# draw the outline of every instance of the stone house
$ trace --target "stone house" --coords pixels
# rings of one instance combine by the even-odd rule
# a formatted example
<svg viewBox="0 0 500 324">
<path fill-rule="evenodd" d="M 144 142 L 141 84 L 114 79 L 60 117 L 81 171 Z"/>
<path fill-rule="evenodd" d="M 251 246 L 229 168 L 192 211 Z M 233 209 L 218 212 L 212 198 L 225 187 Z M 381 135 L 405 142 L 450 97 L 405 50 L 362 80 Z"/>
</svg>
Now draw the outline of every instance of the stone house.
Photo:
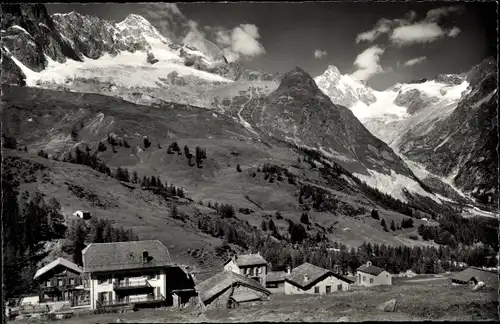
<svg viewBox="0 0 500 324">
<path fill-rule="evenodd" d="M 367 286 L 390 285 L 392 285 L 392 275 L 385 270 L 379 267 L 373 266 L 371 261 L 369 261 L 364 265 L 363 265 L 357 269 L 356 278 L 358 285 Z"/>
<path fill-rule="evenodd" d="M 285 283 L 284 287 L 286 295 L 299 294 L 320 294 L 320 295 L 333 293 L 336 291 L 348 291 L 353 281 L 346 278 L 329 270 L 318 267 L 309 263 L 305 263 L 292 270 L 290 274 L 285 279 Z"/>
<path fill-rule="evenodd" d="M 258 281 L 265 287 L 265 281 L 268 270 L 268 263 L 260 254 L 259 252 L 255 254 L 250 254 L 234 256 L 230 259 L 224 263 L 224 270 L 234 272 L 248 277 Z"/>
</svg>

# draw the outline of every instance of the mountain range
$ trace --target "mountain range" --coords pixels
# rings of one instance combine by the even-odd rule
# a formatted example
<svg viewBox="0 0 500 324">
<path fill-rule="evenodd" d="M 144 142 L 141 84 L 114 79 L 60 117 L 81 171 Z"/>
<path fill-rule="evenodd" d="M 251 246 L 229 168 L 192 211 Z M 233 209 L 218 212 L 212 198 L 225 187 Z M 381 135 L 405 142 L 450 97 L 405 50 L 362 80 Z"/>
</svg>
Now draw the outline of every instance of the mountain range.
<svg viewBox="0 0 500 324">
<path fill-rule="evenodd" d="M 390 234 L 368 214 L 376 208 L 385 219 L 399 222 L 414 214 L 416 225 L 439 220 L 439 214 L 461 211 L 464 216 L 478 215 L 491 216 L 498 200 L 497 62 L 490 58 L 461 74 L 439 75 L 432 79 L 395 85 L 380 92 L 331 66 L 315 79 L 299 67 L 282 74 L 246 70 L 237 62 L 229 62 L 215 45 L 207 43 L 202 50 L 163 36 L 144 17 L 133 15 L 118 23 L 76 13 L 48 15 L 44 5 L 2 5 L 2 104 L 3 138 L 15 138 L 18 147 L 29 152 L 10 151 L 10 162 L 29 173 L 35 165 L 43 165 L 44 172 L 35 173 L 35 178 L 50 175 L 50 180 L 35 185 L 25 178 L 21 185 L 24 190 L 37 190 L 61 200 L 64 214 L 69 217 L 74 209 L 84 208 L 138 230 L 140 238 L 161 238 L 183 260 L 194 259 L 186 250 L 216 247 L 220 239 L 200 232 L 196 225 L 200 210 L 209 214 L 208 201 L 237 206 L 237 215 L 247 228 L 258 227 L 265 218 L 278 212 L 287 219 L 297 222 L 305 210 L 313 221 L 307 231 L 341 239 L 351 247 L 365 240 L 397 245 L 429 244 L 408 238 L 416 235 L 416 229 L 399 229 Z M 164 201 L 141 189 L 105 176 L 85 165 L 67 165 L 68 156 L 74 155 L 78 147 L 84 147 L 112 169 L 125 168 L 142 176 L 155 176 L 185 189 L 189 198 L 176 201 L 189 221 L 168 218 L 174 200 Z M 188 153 L 197 147 L 205 149 L 207 156 L 194 166 Z M 176 155 L 169 152 L 173 142 L 188 148 Z M 286 232 L 286 223 L 282 218 L 276 222 L 279 229 Z M 37 156 L 42 151 L 54 160 Z M 209 262 L 215 257 L 208 255 L 202 262 Z M 105 186 L 114 190 L 106 193 Z"/>
</svg>

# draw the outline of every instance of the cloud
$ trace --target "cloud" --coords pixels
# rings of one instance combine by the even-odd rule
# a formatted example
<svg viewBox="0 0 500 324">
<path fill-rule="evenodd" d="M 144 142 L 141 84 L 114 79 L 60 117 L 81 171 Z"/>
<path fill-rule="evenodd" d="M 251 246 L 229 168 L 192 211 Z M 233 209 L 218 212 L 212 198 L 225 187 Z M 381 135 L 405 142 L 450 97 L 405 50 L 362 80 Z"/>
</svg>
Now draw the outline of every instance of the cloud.
<svg viewBox="0 0 500 324">
<path fill-rule="evenodd" d="M 258 40 L 260 37 L 257 26 L 252 24 L 241 24 L 241 25 L 233 29 L 231 37 L 231 50 L 236 54 L 242 55 L 249 58 L 265 54 L 265 50 L 261 43 Z"/>
<path fill-rule="evenodd" d="M 356 39 L 356 43 L 358 43 L 362 41 L 367 41 L 371 42 L 373 41 L 381 35 L 390 31 L 390 27 L 392 23 L 392 21 L 384 18 L 377 22 L 375 26 L 372 30 L 359 34 Z"/>
<path fill-rule="evenodd" d="M 230 62 L 241 59 L 247 59 L 265 54 L 266 52 L 263 46 L 259 41 L 260 37 L 257 26 L 252 24 L 241 24 L 233 28 L 226 28 L 218 26 L 202 26 L 196 21 L 188 19 L 182 12 L 176 4 L 168 3 L 154 3 L 145 5 L 142 10 L 141 14 L 157 28 L 162 35 L 174 41 L 191 45 L 208 55 L 215 56 L 222 52 Z"/>
<path fill-rule="evenodd" d="M 446 7 L 442 7 L 429 10 L 424 18 L 416 22 L 417 15 L 415 11 L 408 12 L 403 18 L 393 19 L 392 20 L 384 18 L 380 19 L 371 30 L 358 34 L 356 38 L 356 44 L 363 41 L 372 42 L 383 34 L 389 34 L 389 39 L 391 43 L 401 46 L 416 44 L 429 43 L 447 37 L 455 37 L 460 33 L 460 29 L 456 27 L 449 29 L 441 27 L 439 24 L 443 18 L 453 13 L 461 13 L 463 8 L 460 6 L 450 6 Z"/>
<path fill-rule="evenodd" d="M 417 43 L 428 43 L 433 42 L 440 38 L 444 37 L 448 33 L 435 23 L 422 22 L 420 23 L 398 27 L 394 29 L 390 37 L 391 42 L 400 46 L 405 45 L 409 45 Z"/>
<path fill-rule="evenodd" d="M 377 46 L 372 46 L 359 54 L 354 62 L 354 66 L 358 69 L 351 75 L 359 80 L 364 81 L 370 79 L 373 75 L 385 72 L 379 62 L 380 60 L 380 56 L 384 53 L 384 49 Z"/>
<path fill-rule="evenodd" d="M 422 56 L 417 58 L 411 59 L 405 62 L 403 65 L 409 67 L 413 66 L 422 62 L 427 58 L 426 56 Z"/>
<path fill-rule="evenodd" d="M 324 50 L 318 49 L 317 48 L 314 52 L 314 56 L 316 59 L 320 59 L 328 55 L 328 52 Z"/>
<path fill-rule="evenodd" d="M 455 37 L 462 31 L 457 27 L 453 27 L 448 33 L 448 37 Z"/>
</svg>

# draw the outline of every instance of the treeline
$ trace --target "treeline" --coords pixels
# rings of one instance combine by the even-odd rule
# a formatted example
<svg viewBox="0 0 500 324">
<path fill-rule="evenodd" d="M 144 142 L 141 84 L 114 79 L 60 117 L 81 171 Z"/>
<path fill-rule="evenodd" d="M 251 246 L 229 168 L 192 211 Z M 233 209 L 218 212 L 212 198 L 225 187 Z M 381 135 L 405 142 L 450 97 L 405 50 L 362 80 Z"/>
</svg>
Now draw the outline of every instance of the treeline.
<svg viewBox="0 0 500 324">
<path fill-rule="evenodd" d="M 6 168 L 2 174 L 2 218 L 3 234 L 2 238 L 3 248 L 3 274 L 5 279 L 3 288 L 7 297 L 16 296 L 31 291 L 35 288 L 33 282 L 33 277 L 37 269 L 37 265 L 46 256 L 45 243 L 63 237 L 66 230 L 59 202 L 55 199 L 45 200 L 40 192 L 30 195 L 26 192 L 19 193 L 19 184 L 10 170 Z"/>
<path fill-rule="evenodd" d="M 152 176 L 150 177 L 144 176 L 141 180 L 135 170 L 131 174 L 127 168 L 118 167 L 114 173 L 105 163 L 101 161 L 97 155 L 97 151 L 93 152 L 87 145 L 84 150 L 77 146 L 74 155 L 71 150 L 67 155 L 63 157 L 61 161 L 64 162 L 88 166 L 97 171 L 124 182 L 138 184 L 147 189 L 152 189 L 154 193 L 167 197 L 176 196 L 182 198 L 186 197 L 183 189 L 175 186 L 172 184 L 168 185 L 166 182 L 162 182 L 158 176 Z M 44 151 L 42 150 L 37 154 L 48 159 L 48 154 L 40 153 Z"/>
<path fill-rule="evenodd" d="M 406 203 L 400 200 L 371 187 L 361 180 L 354 176 L 347 170 L 316 149 L 308 148 L 299 146 L 294 143 L 287 141 L 280 141 L 304 154 L 304 161 L 311 164 L 311 160 L 320 162 L 324 167 L 319 170 L 326 179 L 330 179 L 334 183 L 328 183 L 338 190 L 339 183 L 335 180 L 343 174 L 354 181 L 360 187 L 362 191 L 369 199 L 386 208 L 415 218 L 423 218 L 430 214 L 433 219 L 436 219 L 438 215 L 434 211 L 445 212 L 450 210 L 439 206 L 432 201 L 428 201 L 425 197 L 420 197 L 422 201 L 410 203 Z M 427 191 L 432 192 L 430 188 L 424 184 L 419 180 L 416 181 Z M 300 158 L 297 160 L 300 162 Z"/>
<path fill-rule="evenodd" d="M 210 202 L 208 202 L 207 207 L 214 209 L 217 213 L 219 215 L 225 218 L 233 218 L 236 216 L 235 209 L 232 205 L 221 203 L 220 205 L 217 201 L 213 204 Z M 202 204 L 203 205 L 204 204 L 200 202 L 200 204 Z"/>
<path fill-rule="evenodd" d="M 258 167 L 256 172 L 260 172 L 264 173 L 264 179 L 272 183 L 276 180 L 279 182 L 283 181 L 285 176 L 289 184 L 296 185 L 296 176 L 292 173 L 287 170 L 289 169 L 273 164 L 267 163 L 262 166 L 262 168 Z"/>
<path fill-rule="evenodd" d="M 131 229 L 125 230 L 122 226 L 118 227 L 113 226 L 112 222 L 104 218 L 93 217 L 88 223 L 81 219 L 78 219 L 71 222 L 64 235 L 65 240 L 62 251 L 72 256 L 74 262 L 79 265 L 83 265 L 82 255 L 82 251 L 88 244 L 93 243 L 123 242 L 128 241 L 135 241 L 139 240 L 137 234 Z"/>
<path fill-rule="evenodd" d="M 206 149 L 197 146 L 196 145 L 194 155 L 186 144 L 182 151 L 177 141 L 173 141 L 167 148 L 167 154 L 173 154 L 177 153 L 179 155 L 185 154 L 184 155 L 188 161 L 188 166 L 192 166 L 196 165 L 198 168 L 202 168 L 203 160 L 207 159 Z"/>
<path fill-rule="evenodd" d="M 424 240 L 434 240 L 436 243 L 455 247 L 459 244 L 468 245 L 472 245 L 476 243 L 481 242 L 488 246 L 491 246 L 495 251 L 498 250 L 498 219 L 492 218 L 481 217 L 465 218 L 461 216 L 450 214 L 445 214 L 438 221 L 440 226 L 427 226 L 422 224 L 418 228 L 418 232 Z"/>
</svg>

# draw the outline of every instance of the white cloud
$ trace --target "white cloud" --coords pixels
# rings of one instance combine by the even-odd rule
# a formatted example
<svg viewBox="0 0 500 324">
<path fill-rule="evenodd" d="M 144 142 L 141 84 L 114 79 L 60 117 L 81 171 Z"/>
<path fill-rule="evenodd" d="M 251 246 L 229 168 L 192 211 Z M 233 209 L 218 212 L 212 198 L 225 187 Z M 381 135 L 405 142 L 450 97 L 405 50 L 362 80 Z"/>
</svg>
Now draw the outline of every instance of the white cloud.
<svg viewBox="0 0 500 324">
<path fill-rule="evenodd" d="M 457 27 L 453 27 L 448 33 L 448 37 L 455 37 L 462 31 Z"/>
<path fill-rule="evenodd" d="M 143 16 L 147 19 L 165 36 L 175 41 L 179 41 L 193 46 L 205 53 L 209 55 L 218 55 L 221 51 L 229 61 L 234 61 L 240 59 L 246 59 L 265 54 L 265 50 L 263 46 L 259 41 L 260 37 L 257 26 L 252 24 L 241 24 L 231 29 L 215 26 L 200 26 L 198 22 L 188 19 L 181 11 L 176 4 L 162 3 L 153 3 L 145 6 L 143 12 Z"/>
<path fill-rule="evenodd" d="M 314 56 L 316 59 L 320 59 L 328 55 L 328 52 L 324 50 L 318 49 L 317 48 L 314 52 Z"/>
<path fill-rule="evenodd" d="M 253 57 L 258 56 L 265 53 L 265 50 L 261 43 L 258 40 L 260 37 L 257 26 L 250 24 L 241 24 L 240 26 L 233 29 L 231 37 L 231 48 L 234 53 L 242 55 L 248 57 Z"/>
<path fill-rule="evenodd" d="M 435 23 L 423 22 L 405 26 L 401 26 L 394 29 L 390 37 L 391 42 L 398 45 L 409 45 L 417 43 L 429 43 L 434 41 L 445 36 L 448 33 Z"/>
<path fill-rule="evenodd" d="M 383 34 L 389 34 L 391 43 L 396 44 L 400 46 L 409 45 L 420 43 L 429 43 L 447 37 L 455 37 L 461 32 L 457 26 L 450 29 L 442 28 L 438 23 L 445 17 L 452 13 L 462 13 L 462 6 L 449 6 L 429 10 L 424 19 L 416 21 L 417 15 L 415 11 L 408 12 L 403 18 L 393 19 L 392 20 L 384 18 L 380 19 L 371 30 L 358 34 L 356 38 L 356 43 L 364 41 L 372 42 Z"/>
<path fill-rule="evenodd" d="M 409 60 L 404 63 L 404 66 L 410 67 L 420 63 L 424 61 L 427 57 L 426 56 L 422 56 L 417 58 L 411 59 Z"/>
<path fill-rule="evenodd" d="M 373 75 L 385 72 L 379 62 L 380 61 L 380 57 L 384 52 L 385 50 L 377 46 L 373 46 L 360 53 L 357 57 L 353 65 L 358 69 L 351 75 L 360 80 L 365 81 L 371 78 Z"/>
</svg>

